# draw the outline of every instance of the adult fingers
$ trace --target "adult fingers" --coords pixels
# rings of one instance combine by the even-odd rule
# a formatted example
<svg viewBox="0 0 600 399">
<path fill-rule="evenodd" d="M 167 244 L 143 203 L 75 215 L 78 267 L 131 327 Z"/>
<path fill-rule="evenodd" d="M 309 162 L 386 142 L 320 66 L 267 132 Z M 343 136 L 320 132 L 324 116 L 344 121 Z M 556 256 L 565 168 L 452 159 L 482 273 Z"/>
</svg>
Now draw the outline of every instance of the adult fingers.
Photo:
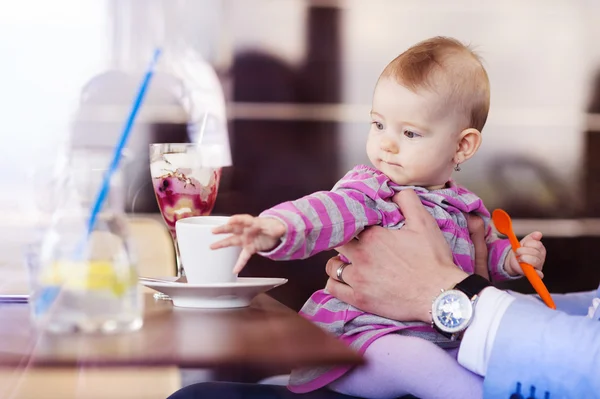
<svg viewBox="0 0 600 399">
<path fill-rule="evenodd" d="M 342 246 L 336 248 L 336 251 L 343 255 L 348 259 L 353 259 L 356 253 L 359 249 L 359 241 L 356 239 L 352 239 L 347 243 Z M 339 257 L 331 258 L 328 263 L 326 269 L 329 265 L 330 261 L 337 258 L 340 263 Z M 377 226 L 373 226 L 368 229 L 376 229 L 382 227 Z M 331 277 L 333 276 L 328 273 Z M 363 235 L 366 231 L 362 233 Z"/>
<path fill-rule="evenodd" d="M 485 227 L 483 219 L 479 216 L 474 214 L 466 214 L 467 224 L 468 230 L 471 236 L 475 235 L 476 236 L 485 236 Z"/>
<path fill-rule="evenodd" d="M 339 257 L 333 257 L 327 262 L 326 267 L 326 272 L 331 279 L 338 281 L 340 281 L 337 274 L 339 269 L 345 264 L 347 265 L 343 269 L 342 274 L 342 278 L 344 283 L 349 285 L 348 279 L 353 278 L 350 276 L 352 273 L 351 269 L 353 269 L 351 265 L 347 262 L 343 262 Z"/>
<path fill-rule="evenodd" d="M 330 277 L 327 282 L 325 287 L 326 291 L 338 299 L 346 303 L 351 303 L 349 304 L 355 303 L 354 298 L 354 291 L 352 287 L 348 285 L 342 283 Z"/>
<path fill-rule="evenodd" d="M 327 275 L 331 278 L 335 278 L 337 268 L 343 263 L 338 255 L 334 257 L 330 258 L 326 264 L 326 271 Z"/>
<path fill-rule="evenodd" d="M 482 217 L 470 214 L 466 214 L 467 220 L 468 228 L 475 251 L 475 273 L 489 280 L 488 261 L 488 251 L 485 239 L 485 228 Z"/>
<path fill-rule="evenodd" d="M 399 207 L 405 219 L 405 225 L 415 228 L 423 227 L 432 224 L 437 226 L 437 224 L 433 218 L 425 208 L 418 196 L 412 189 L 405 189 L 394 195 L 393 200 Z"/>
</svg>

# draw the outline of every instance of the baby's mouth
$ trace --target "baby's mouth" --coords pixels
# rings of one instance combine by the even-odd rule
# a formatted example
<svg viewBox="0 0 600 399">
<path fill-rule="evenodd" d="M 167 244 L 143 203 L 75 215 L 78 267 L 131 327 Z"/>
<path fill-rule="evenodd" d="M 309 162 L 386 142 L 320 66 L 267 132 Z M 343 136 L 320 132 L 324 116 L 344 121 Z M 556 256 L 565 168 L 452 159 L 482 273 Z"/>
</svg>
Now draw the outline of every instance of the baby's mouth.
<svg viewBox="0 0 600 399">
<path fill-rule="evenodd" d="M 400 167 L 401 167 L 401 165 L 397 163 L 389 161 L 383 160 L 380 161 L 391 166 Z"/>
</svg>

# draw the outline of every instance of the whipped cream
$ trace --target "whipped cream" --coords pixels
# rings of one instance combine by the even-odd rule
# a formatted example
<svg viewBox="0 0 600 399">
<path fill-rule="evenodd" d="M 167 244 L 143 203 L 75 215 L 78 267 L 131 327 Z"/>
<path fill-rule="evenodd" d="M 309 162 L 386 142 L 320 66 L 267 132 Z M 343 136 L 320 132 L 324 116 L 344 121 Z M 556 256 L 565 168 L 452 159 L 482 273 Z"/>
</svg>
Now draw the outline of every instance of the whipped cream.
<svg viewBox="0 0 600 399">
<path fill-rule="evenodd" d="M 187 153 L 172 153 L 170 154 L 164 154 L 162 159 L 150 163 L 151 174 L 154 178 L 166 175 L 170 172 L 174 172 L 178 169 L 185 170 L 186 177 L 196 179 L 202 186 L 209 186 L 215 168 L 205 166 L 201 161 L 202 157 L 197 154 Z"/>
</svg>

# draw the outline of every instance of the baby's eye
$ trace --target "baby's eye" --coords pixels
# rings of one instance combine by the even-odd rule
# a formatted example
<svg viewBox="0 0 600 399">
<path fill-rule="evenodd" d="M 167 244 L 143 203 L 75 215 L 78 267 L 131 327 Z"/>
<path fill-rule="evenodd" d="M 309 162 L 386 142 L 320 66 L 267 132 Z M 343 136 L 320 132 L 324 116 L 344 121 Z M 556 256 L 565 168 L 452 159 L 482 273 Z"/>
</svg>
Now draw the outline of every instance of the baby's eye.
<svg viewBox="0 0 600 399">
<path fill-rule="evenodd" d="M 414 138 L 418 136 L 418 134 L 413 132 L 409 130 L 405 130 L 404 133 L 404 135 L 408 138 Z"/>
<path fill-rule="evenodd" d="M 383 124 L 381 122 L 373 121 L 372 124 L 375 125 L 376 129 L 379 130 L 383 130 L 384 128 Z"/>
</svg>

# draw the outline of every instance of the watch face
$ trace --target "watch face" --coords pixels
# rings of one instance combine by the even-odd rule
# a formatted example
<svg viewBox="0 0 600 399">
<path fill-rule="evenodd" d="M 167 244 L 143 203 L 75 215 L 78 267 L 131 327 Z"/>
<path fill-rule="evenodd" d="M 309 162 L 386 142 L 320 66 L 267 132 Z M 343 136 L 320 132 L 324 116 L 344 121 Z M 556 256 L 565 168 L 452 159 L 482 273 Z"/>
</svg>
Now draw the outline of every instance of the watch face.
<svg viewBox="0 0 600 399">
<path fill-rule="evenodd" d="M 471 302 L 467 295 L 458 290 L 448 290 L 440 294 L 432 304 L 432 317 L 435 324 L 444 332 L 453 333 L 464 330 L 470 322 L 473 314 L 473 307 Z"/>
</svg>

